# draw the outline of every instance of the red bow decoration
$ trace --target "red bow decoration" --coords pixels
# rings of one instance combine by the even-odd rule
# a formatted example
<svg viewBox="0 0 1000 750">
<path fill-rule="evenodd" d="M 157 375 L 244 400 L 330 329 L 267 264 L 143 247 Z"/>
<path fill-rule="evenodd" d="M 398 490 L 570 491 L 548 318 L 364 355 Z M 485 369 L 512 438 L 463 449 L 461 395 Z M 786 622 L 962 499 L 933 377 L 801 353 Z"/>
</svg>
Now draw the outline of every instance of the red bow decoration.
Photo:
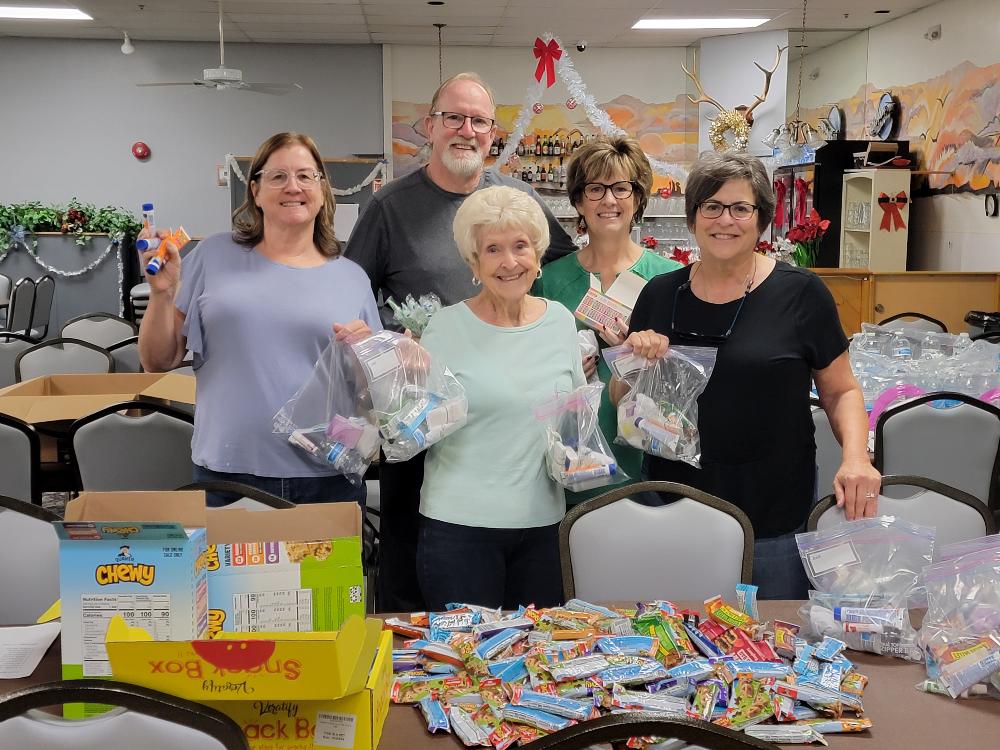
<svg viewBox="0 0 1000 750">
<path fill-rule="evenodd" d="M 890 196 L 884 192 L 880 193 L 877 201 L 880 207 L 883 211 L 883 216 L 880 225 L 880 230 L 886 231 L 904 229 L 906 225 L 901 213 L 901 208 L 906 206 L 908 202 L 908 198 L 905 192 L 900 191 L 895 197 Z"/>
<path fill-rule="evenodd" d="M 776 196 L 776 201 L 775 216 L 774 223 L 779 230 L 785 226 L 785 201 L 787 190 L 787 186 L 784 180 L 775 180 L 773 185 Z"/>
<path fill-rule="evenodd" d="M 563 53 L 557 42 L 553 39 L 546 45 L 540 37 L 536 37 L 534 44 L 533 53 L 538 62 L 535 73 L 536 81 L 542 81 L 543 72 L 546 76 L 546 88 L 551 87 L 555 82 L 555 75 L 554 64 L 556 60 L 560 59 Z"/>
<path fill-rule="evenodd" d="M 670 259 L 679 262 L 685 266 L 691 264 L 691 255 L 692 251 L 688 249 L 682 249 L 679 247 L 674 247 Z"/>
<path fill-rule="evenodd" d="M 807 192 L 809 183 L 801 178 L 796 178 L 794 185 L 795 191 L 794 220 L 795 224 L 804 224 L 806 220 L 806 214 Z"/>
</svg>

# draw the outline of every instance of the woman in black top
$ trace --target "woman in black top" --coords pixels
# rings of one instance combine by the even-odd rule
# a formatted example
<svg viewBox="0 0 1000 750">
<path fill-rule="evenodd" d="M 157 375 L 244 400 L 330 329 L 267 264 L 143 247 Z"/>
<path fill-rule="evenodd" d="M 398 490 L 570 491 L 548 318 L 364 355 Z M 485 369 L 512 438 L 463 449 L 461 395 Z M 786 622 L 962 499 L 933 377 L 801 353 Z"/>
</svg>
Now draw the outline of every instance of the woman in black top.
<svg viewBox="0 0 1000 750">
<path fill-rule="evenodd" d="M 708 385 L 698 401 L 702 467 L 646 455 L 645 470 L 649 479 L 681 482 L 708 491 L 744 509 L 753 524 L 756 539 L 753 578 L 762 598 L 801 599 L 808 588 L 794 542 L 794 533 L 802 530 L 817 492 L 814 431 L 809 402 L 810 382 L 815 379 L 820 399 L 844 452 L 833 490 L 848 519 L 875 516 L 880 477 L 869 461 L 867 447 L 868 428 L 862 393 L 849 364 L 847 345 L 832 295 L 815 274 L 755 253 L 756 242 L 773 217 L 774 199 L 770 181 L 760 160 L 744 154 L 710 154 L 702 157 L 689 174 L 686 195 L 686 218 L 701 250 L 701 260 L 690 266 L 652 279 L 641 292 L 629 322 L 632 330 L 652 329 L 675 345 L 717 346 L 717 363 Z M 621 397 L 625 388 L 613 383 L 612 397 Z"/>
</svg>

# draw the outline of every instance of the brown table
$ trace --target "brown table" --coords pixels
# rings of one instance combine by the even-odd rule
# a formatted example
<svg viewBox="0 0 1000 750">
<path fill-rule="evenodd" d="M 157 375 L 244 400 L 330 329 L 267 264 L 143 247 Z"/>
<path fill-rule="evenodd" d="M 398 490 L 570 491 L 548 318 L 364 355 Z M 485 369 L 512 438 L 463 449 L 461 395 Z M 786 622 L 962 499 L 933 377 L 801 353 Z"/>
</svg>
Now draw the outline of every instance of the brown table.
<svg viewBox="0 0 1000 750">
<path fill-rule="evenodd" d="M 866 715 L 875 725 L 867 733 L 826 735 L 831 748 L 849 750 L 897 749 L 930 750 L 990 750 L 1000 743 L 1000 701 L 989 699 L 952 700 L 944 696 L 925 694 L 914 687 L 926 676 L 923 665 L 886 657 L 852 651 L 847 654 L 859 671 L 869 676 L 870 682 L 864 697 Z M 449 738 L 428 734 L 418 711 L 410 706 L 393 705 L 390 709 L 379 747 L 383 750 L 453 750 L 464 746 L 453 736 Z M 31 684 L 60 679 L 60 655 L 58 639 L 30 678 L 0 681 L 0 695 Z M 768 620 L 779 619 L 796 622 L 799 602 L 760 602 L 761 615 Z"/>
</svg>

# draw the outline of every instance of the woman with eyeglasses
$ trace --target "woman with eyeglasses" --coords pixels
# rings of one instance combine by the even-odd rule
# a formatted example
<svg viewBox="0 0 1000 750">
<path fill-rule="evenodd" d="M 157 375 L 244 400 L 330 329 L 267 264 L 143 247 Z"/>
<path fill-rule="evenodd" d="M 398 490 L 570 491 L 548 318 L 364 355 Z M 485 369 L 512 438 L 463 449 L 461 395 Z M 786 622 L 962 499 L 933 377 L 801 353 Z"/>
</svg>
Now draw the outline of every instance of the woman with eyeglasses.
<svg viewBox="0 0 1000 750">
<path fill-rule="evenodd" d="M 848 519 L 875 516 L 880 479 L 867 454 L 868 427 L 861 390 L 851 370 L 845 338 L 832 295 L 814 272 L 775 261 L 755 252 L 757 241 L 772 220 L 775 200 L 766 170 L 757 158 L 740 153 L 704 154 L 691 170 L 686 185 L 686 216 L 701 252 L 700 262 L 650 281 L 639 296 L 630 321 L 633 329 L 652 328 L 672 344 L 717 347 L 717 361 L 709 383 L 698 401 L 702 468 L 647 455 L 645 467 L 648 479 L 681 482 L 707 491 L 740 507 L 751 519 L 755 535 L 753 581 L 764 598 L 803 599 L 808 587 L 793 535 L 803 530 L 817 491 L 814 431 L 809 399 L 813 380 L 844 454 L 832 488 Z M 616 382 L 612 384 L 616 403 L 624 387 Z M 831 490 L 822 486 L 818 491 L 823 496 Z"/>
<path fill-rule="evenodd" d="M 309 377 L 332 332 L 340 339 L 382 328 L 368 277 L 357 264 L 341 256 L 341 243 L 333 233 L 335 202 L 316 143 L 307 135 L 288 132 L 273 135 L 260 146 L 250 166 L 245 202 L 233 213 L 234 231 L 212 235 L 198 244 L 182 261 L 176 249 L 169 248 L 166 262 L 158 274 L 149 277 L 150 299 L 140 328 L 139 343 L 141 362 L 147 373 L 174 369 L 191 350 L 198 389 L 192 452 L 195 481 L 227 480 L 245 483 L 295 502 L 365 501 L 364 487 L 356 488 L 340 475 L 331 475 L 288 442 L 284 435 L 272 433 L 272 417 Z M 236 493 L 209 493 L 209 504 L 223 504 L 238 498 Z"/>
<path fill-rule="evenodd" d="M 576 310 L 594 279 L 605 292 L 622 272 L 628 271 L 646 279 L 680 268 L 681 264 L 644 249 L 632 240 L 630 232 L 641 220 L 652 188 L 653 176 L 649 162 L 637 141 L 628 137 L 599 137 L 576 151 L 568 165 L 567 188 L 570 201 L 578 213 L 578 230 L 587 233 L 589 243 L 577 252 L 547 264 L 532 293 L 560 303 L 572 311 Z M 627 476 L 637 480 L 641 469 L 642 453 L 632 447 L 612 444 L 617 463 Z M 617 433 L 616 410 L 610 402 L 607 387 L 602 395 L 599 412 L 599 425 L 610 443 Z M 597 330 L 601 347 L 622 344 L 628 326 L 626 320 Z M 584 371 L 589 380 L 595 372 L 606 387 L 612 374 L 599 353 L 584 360 Z M 572 505 L 607 491 L 609 486 L 589 491 L 566 492 L 567 504 Z M 582 330 L 586 325 L 577 320 L 577 327 Z"/>
</svg>

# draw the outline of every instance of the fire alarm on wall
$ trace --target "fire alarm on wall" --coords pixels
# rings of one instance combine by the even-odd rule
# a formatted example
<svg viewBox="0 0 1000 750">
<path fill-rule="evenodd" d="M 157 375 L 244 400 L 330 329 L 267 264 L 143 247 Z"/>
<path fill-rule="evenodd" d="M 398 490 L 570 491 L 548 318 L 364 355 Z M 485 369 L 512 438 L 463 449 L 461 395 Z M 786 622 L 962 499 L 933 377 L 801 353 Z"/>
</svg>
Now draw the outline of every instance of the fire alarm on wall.
<svg viewBox="0 0 1000 750">
<path fill-rule="evenodd" d="M 151 151 L 148 145 L 141 141 L 137 141 L 132 145 L 131 150 L 132 153 L 135 158 L 141 160 L 147 160 L 151 154 Z"/>
</svg>

